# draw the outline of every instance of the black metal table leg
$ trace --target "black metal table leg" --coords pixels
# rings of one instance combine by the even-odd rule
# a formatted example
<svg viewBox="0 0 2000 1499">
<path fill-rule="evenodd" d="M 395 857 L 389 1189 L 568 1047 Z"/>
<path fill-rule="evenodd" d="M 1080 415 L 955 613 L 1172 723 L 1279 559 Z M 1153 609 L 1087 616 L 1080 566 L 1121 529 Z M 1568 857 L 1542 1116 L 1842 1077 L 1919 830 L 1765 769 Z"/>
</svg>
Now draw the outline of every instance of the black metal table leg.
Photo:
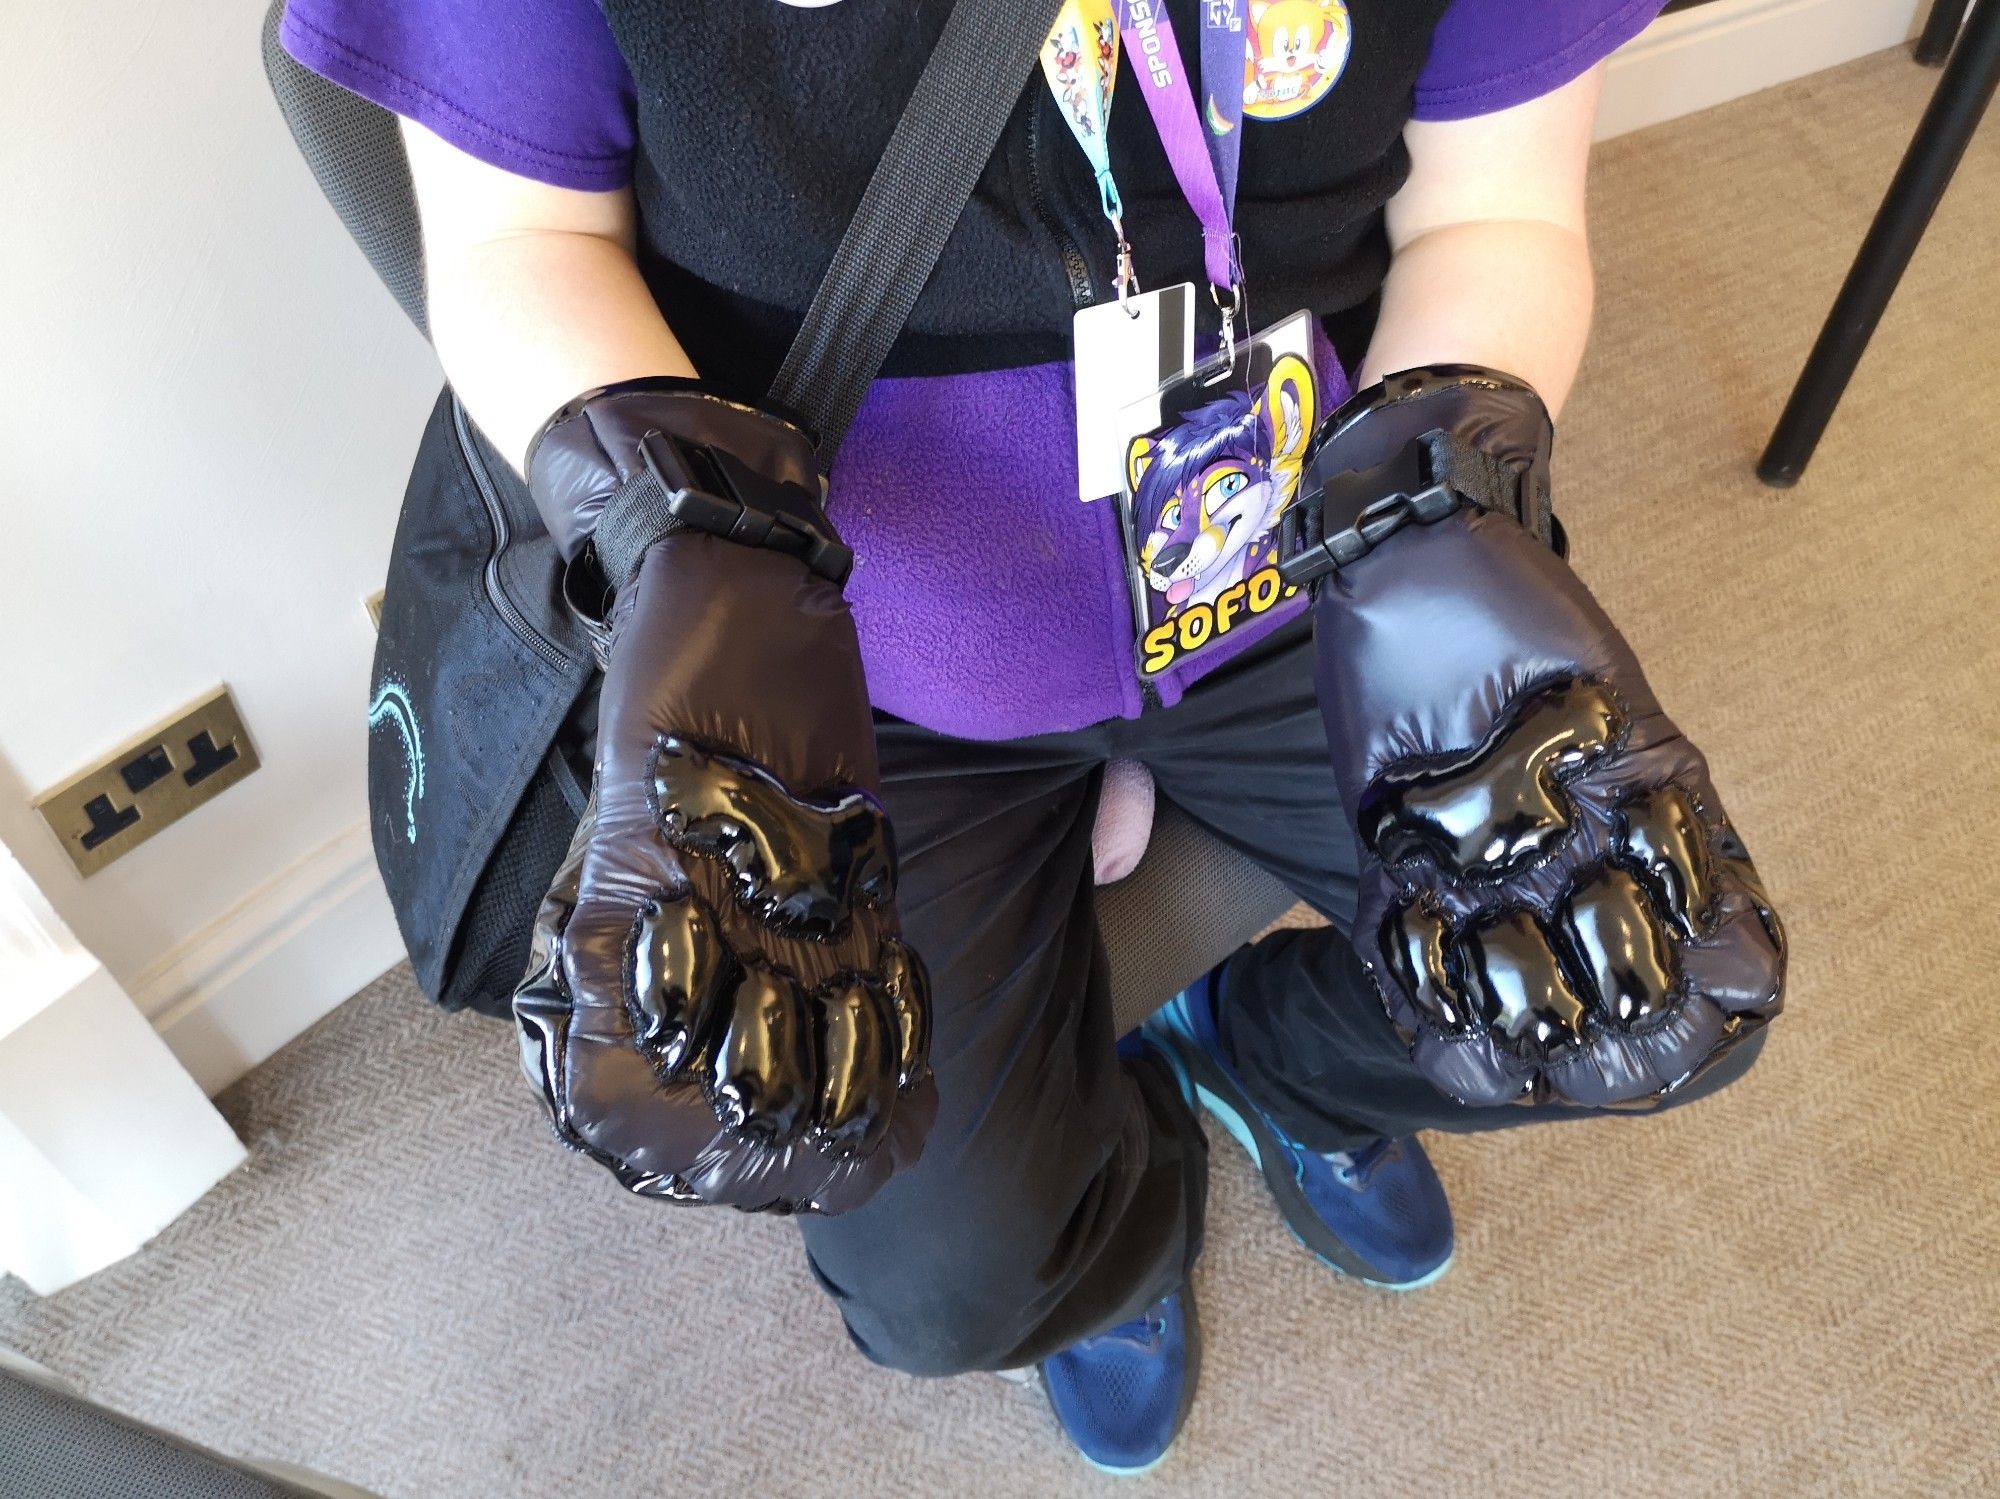
<svg viewBox="0 0 2000 1499">
<path fill-rule="evenodd" d="M 1932 5 L 1921 33 L 1913 51 L 1914 60 L 1922 66 L 1939 67 L 1946 61 L 1959 34 L 1966 8 L 1966 0 L 1932 0 Z"/>
<path fill-rule="evenodd" d="M 1786 488 L 1797 481 L 1807 465 L 2000 80 L 2000 0 L 1979 0 L 1966 22 L 1963 33 L 1823 327 L 1756 471 L 1767 485 Z"/>
</svg>

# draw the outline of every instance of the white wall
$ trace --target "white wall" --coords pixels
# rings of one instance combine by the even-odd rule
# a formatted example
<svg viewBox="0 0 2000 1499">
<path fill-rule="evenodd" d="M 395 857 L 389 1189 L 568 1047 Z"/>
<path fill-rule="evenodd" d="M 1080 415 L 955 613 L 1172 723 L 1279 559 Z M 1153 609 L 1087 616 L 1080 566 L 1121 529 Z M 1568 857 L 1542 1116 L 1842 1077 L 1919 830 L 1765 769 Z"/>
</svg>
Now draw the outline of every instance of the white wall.
<svg viewBox="0 0 2000 1499">
<path fill-rule="evenodd" d="M 367 849 L 362 787 L 369 632 L 360 600 L 379 585 L 408 461 L 438 378 L 431 359 L 321 200 L 269 100 L 257 57 L 261 0 L 72 0 L 67 5 L 11 6 L 0 83 L 0 615 L 0 837 L 211 1091 L 255 1063 L 401 955 Z M 257 775 L 85 883 L 76 878 L 28 798 L 221 679 L 234 689 L 264 763 Z M 1663 119 L 1898 40 L 1916 0 L 1722 0 L 1655 27 L 1614 68 L 1607 89 L 1607 130 Z"/>
<path fill-rule="evenodd" d="M 150 1011 L 181 999 L 175 982 L 214 924 L 302 861 L 335 886 L 358 859 L 370 632 L 361 599 L 380 586 L 397 500 L 438 377 L 428 348 L 401 317 L 318 194 L 272 105 L 258 62 L 259 0 L 73 0 L 65 5 L 9 7 L 5 61 L 0 63 L 0 288 L 0 557 L 0 833 L 70 925 Z M 29 805 L 28 798 L 221 679 L 233 688 L 264 763 L 248 781 L 83 883 Z M 322 1010 L 399 956 L 378 895 L 363 892 L 343 940 L 306 945 L 272 993 Z M 252 938 L 283 944 L 272 910 L 251 909 Z"/>
</svg>

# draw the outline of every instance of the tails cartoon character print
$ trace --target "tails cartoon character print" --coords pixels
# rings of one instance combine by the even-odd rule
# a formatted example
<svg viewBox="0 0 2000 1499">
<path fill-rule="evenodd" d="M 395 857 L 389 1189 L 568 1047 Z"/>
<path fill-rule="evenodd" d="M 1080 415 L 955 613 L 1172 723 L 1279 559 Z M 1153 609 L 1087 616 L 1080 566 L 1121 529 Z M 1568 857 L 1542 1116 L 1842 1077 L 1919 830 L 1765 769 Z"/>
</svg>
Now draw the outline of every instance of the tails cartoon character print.
<svg viewBox="0 0 2000 1499">
<path fill-rule="evenodd" d="M 1326 95 L 1343 72 L 1350 51 L 1350 18 L 1344 0 L 1250 0 L 1244 99 L 1246 117 L 1268 120 L 1284 119 L 1304 112 Z"/>
<path fill-rule="evenodd" d="M 1317 416 L 1314 379 L 1307 361 L 1288 353 L 1277 360 L 1260 395 L 1238 390 L 1192 409 L 1164 432 L 1136 437 L 1128 446 L 1127 467 L 1135 550 L 1143 601 L 1140 667 L 1150 676 L 1274 606 L 1288 594 L 1278 575 L 1280 521 L 1297 492 L 1305 451 Z"/>
</svg>

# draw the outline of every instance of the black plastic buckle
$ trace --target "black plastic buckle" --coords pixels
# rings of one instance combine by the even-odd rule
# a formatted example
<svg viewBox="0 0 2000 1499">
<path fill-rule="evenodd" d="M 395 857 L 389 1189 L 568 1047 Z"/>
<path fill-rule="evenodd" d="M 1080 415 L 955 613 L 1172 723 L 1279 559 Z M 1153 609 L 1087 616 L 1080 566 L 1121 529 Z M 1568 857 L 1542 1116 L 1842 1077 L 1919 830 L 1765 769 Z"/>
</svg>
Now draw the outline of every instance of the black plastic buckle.
<svg viewBox="0 0 2000 1499">
<path fill-rule="evenodd" d="M 1414 438 L 1388 460 L 1368 468 L 1342 471 L 1323 478 L 1312 474 L 1307 481 L 1321 485 L 1318 497 L 1301 496 L 1286 514 L 1285 554 L 1277 565 L 1281 579 L 1290 586 L 1307 586 L 1360 559 L 1408 524 L 1428 524 L 1454 513 L 1465 500 L 1446 481 L 1435 479 L 1433 458 L 1427 434 Z"/>
<path fill-rule="evenodd" d="M 656 428 L 643 436 L 638 447 L 648 469 L 664 494 L 668 512 L 678 524 L 744 545 L 771 550 L 799 559 L 814 573 L 842 586 L 853 569 L 853 551 L 822 527 L 790 511 L 757 502 L 759 491 L 770 492 L 785 487 L 752 469 L 727 451 L 683 440 Z"/>
</svg>

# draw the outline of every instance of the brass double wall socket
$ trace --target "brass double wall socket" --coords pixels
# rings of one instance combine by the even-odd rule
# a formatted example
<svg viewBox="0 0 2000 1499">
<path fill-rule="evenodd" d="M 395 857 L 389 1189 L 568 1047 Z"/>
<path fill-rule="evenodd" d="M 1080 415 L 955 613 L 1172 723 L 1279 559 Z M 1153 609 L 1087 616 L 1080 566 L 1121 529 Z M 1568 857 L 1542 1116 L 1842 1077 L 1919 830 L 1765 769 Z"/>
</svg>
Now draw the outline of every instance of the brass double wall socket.
<svg viewBox="0 0 2000 1499">
<path fill-rule="evenodd" d="M 127 742 L 105 759 L 37 797 L 34 804 L 63 845 L 81 875 L 92 874 L 258 769 L 258 757 L 227 687 L 221 687 L 191 707 Z"/>
</svg>

